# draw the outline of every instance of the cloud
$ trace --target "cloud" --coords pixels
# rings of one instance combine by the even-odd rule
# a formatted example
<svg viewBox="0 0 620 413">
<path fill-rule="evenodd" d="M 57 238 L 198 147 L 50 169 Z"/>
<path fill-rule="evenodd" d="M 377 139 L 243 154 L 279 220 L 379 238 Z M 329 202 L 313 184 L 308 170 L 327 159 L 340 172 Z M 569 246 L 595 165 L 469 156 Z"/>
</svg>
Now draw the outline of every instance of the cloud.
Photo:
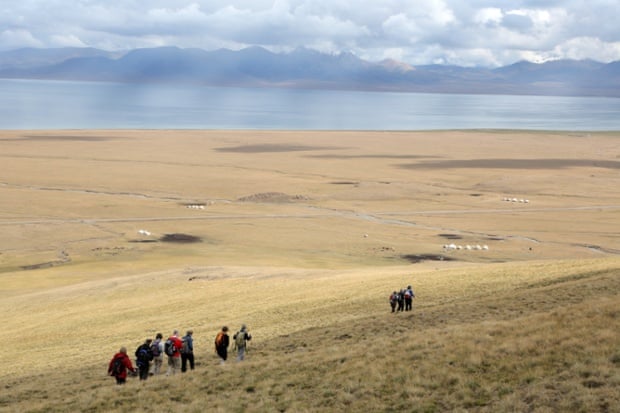
<svg viewBox="0 0 620 413">
<path fill-rule="evenodd" d="M 534 27 L 534 23 L 530 17 L 526 13 L 510 12 L 503 16 L 501 23 L 506 29 L 510 30 L 514 30 L 520 32 L 524 32 Z"/>
<path fill-rule="evenodd" d="M 584 59 L 591 59 L 601 61 L 609 61 L 617 59 L 620 54 L 620 41 L 614 42 L 604 42 L 599 39 L 590 37 L 581 37 L 577 38 L 573 38 L 556 46 L 552 51 L 548 52 L 547 60 L 561 58 L 566 58 L 579 60 Z"/>
<path fill-rule="evenodd" d="M 44 47 L 45 45 L 34 37 L 30 32 L 24 29 L 8 29 L 0 32 L 0 49 L 6 49 L 4 50 L 26 47 Z"/>
<path fill-rule="evenodd" d="M 151 0 L 147 2 L 140 0 L 21 0 L 17 2 L 4 2 L 0 9 L 0 48 L 86 46 L 114 50 L 170 45 L 208 49 L 226 48 L 237 49 L 253 45 L 260 45 L 275 51 L 290 50 L 300 46 L 312 47 L 327 52 L 350 51 L 365 59 L 378 60 L 391 55 L 414 65 L 437 62 L 470 66 L 491 66 L 509 64 L 526 56 L 538 59 L 591 58 L 605 61 L 620 60 L 618 45 L 620 38 L 620 10 L 616 0 L 517 0 L 509 2 L 497 0 L 429 0 L 418 2 L 391 0 L 360 2 L 349 0 L 185 0 Z"/>
<path fill-rule="evenodd" d="M 55 35 L 51 36 L 50 41 L 53 44 L 57 47 L 87 47 L 88 45 L 84 43 L 81 39 L 74 35 Z"/>
<path fill-rule="evenodd" d="M 482 8 L 476 12 L 473 18 L 473 22 L 479 25 L 484 26 L 491 27 L 495 27 L 499 26 L 503 19 L 504 14 L 500 8 Z"/>
</svg>

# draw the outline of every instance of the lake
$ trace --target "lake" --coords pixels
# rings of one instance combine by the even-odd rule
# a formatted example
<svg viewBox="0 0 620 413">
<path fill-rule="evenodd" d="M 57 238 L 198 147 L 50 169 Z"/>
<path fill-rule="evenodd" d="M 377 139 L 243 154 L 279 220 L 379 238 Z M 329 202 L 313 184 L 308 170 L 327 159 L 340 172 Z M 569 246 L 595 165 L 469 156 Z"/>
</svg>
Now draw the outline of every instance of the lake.
<svg viewBox="0 0 620 413">
<path fill-rule="evenodd" d="M 218 129 L 331 130 L 426 130 L 449 129 L 506 129 L 584 131 L 620 130 L 620 98 L 444 94 L 257 88 L 236 88 L 159 84 L 131 84 L 87 82 L 22 80 L 0 80 L 0 129 Z"/>
</svg>

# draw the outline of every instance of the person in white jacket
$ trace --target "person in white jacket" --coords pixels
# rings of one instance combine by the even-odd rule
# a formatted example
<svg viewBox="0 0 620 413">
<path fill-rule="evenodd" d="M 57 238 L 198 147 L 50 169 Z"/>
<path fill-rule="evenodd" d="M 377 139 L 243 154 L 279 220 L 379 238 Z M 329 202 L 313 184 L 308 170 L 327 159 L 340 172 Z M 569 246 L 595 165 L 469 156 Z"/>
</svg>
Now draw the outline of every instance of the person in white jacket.
<svg viewBox="0 0 620 413">
<path fill-rule="evenodd" d="M 153 374 L 156 375 L 161 373 L 161 368 L 163 364 L 164 356 L 164 347 L 163 336 L 161 333 L 157 333 L 155 340 L 151 345 L 151 349 L 153 353 L 153 364 L 154 366 L 153 370 Z"/>
</svg>

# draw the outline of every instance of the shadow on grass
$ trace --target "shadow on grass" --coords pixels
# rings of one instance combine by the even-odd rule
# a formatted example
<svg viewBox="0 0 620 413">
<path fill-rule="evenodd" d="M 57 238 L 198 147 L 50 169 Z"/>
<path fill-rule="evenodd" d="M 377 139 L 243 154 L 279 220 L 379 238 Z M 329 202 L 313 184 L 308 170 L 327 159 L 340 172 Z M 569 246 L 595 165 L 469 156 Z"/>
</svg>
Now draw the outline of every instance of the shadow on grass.
<svg viewBox="0 0 620 413">
<path fill-rule="evenodd" d="M 456 259 L 451 257 L 446 256 L 439 254 L 406 254 L 399 257 L 413 263 L 419 263 L 425 261 L 456 261 Z"/>
<path fill-rule="evenodd" d="M 159 240 L 163 242 L 178 243 L 193 243 L 202 242 L 202 239 L 199 237 L 187 234 L 179 233 L 175 233 L 171 234 L 166 234 Z"/>
</svg>

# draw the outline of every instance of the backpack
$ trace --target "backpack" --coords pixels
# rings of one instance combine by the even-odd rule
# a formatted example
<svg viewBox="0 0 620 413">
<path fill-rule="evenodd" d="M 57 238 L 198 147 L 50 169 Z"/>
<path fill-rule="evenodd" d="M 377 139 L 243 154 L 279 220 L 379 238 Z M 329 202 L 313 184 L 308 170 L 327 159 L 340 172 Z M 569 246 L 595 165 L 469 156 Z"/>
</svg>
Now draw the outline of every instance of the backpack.
<svg viewBox="0 0 620 413">
<path fill-rule="evenodd" d="M 111 376 L 117 377 L 121 374 L 124 368 L 123 358 L 125 358 L 121 356 L 117 356 L 113 361 L 112 365 Z"/>
<path fill-rule="evenodd" d="M 239 331 L 235 336 L 235 343 L 237 347 L 243 347 L 245 346 L 246 338 L 246 333 L 242 331 Z"/>
<path fill-rule="evenodd" d="M 185 340 L 183 340 L 181 349 L 180 350 L 181 353 L 184 354 L 188 354 L 190 352 L 189 349 L 188 342 Z"/>
<path fill-rule="evenodd" d="M 159 345 L 159 341 L 156 342 L 152 344 L 151 345 L 151 350 L 153 354 L 153 357 L 159 357 L 160 353 Z"/>
<path fill-rule="evenodd" d="M 138 361 L 142 362 L 146 362 L 150 361 L 149 352 L 145 345 L 140 345 L 142 346 L 138 347 L 135 354 Z"/>
<path fill-rule="evenodd" d="M 175 352 L 175 348 L 174 341 L 170 338 L 167 340 L 166 340 L 164 348 L 165 354 L 169 356 L 173 356 Z"/>
<path fill-rule="evenodd" d="M 215 344 L 216 348 L 218 348 L 222 347 L 224 339 L 224 334 L 221 332 L 219 332 L 216 337 L 215 340 Z"/>
</svg>

